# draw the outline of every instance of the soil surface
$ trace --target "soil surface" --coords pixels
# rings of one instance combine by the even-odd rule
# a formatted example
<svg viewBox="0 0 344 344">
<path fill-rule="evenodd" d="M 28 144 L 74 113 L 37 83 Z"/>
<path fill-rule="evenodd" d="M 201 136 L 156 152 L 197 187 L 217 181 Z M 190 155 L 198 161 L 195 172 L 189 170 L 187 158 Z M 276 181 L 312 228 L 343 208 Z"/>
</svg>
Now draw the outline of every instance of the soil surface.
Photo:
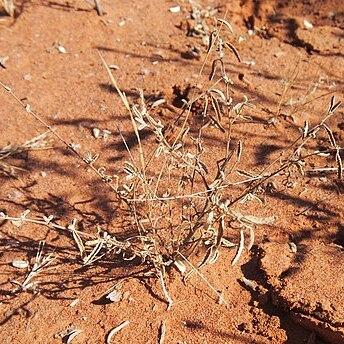
<svg viewBox="0 0 344 344">
<path fill-rule="evenodd" d="M 233 27 L 233 34 L 227 33 L 226 39 L 240 53 L 240 63 L 233 53 L 226 55 L 226 69 L 233 82 L 233 102 L 239 102 L 246 96 L 251 104 L 232 128 L 233 141 L 243 140 L 243 148 L 240 169 L 257 175 L 275 161 L 283 158 L 282 152 L 301 135 L 306 121 L 311 128 L 325 118 L 332 96 L 344 101 L 344 6 L 342 0 L 238 1 L 172 1 L 150 0 L 134 1 L 100 0 L 104 14 L 100 17 L 89 1 L 16 1 L 16 13 L 13 19 L 0 10 L 0 81 L 11 88 L 66 140 L 83 152 L 100 153 L 99 161 L 110 174 L 119 174 L 129 157 L 118 131 L 118 126 L 134 152 L 136 143 L 129 116 L 113 87 L 96 50 L 102 53 L 119 85 L 131 101 L 139 101 L 141 88 L 149 105 L 162 98 L 167 102 L 151 108 L 151 112 L 167 125 L 180 115 L 183 97 L 188 100 L 208 83 L 212 61 L 206 60 L 201 77 L 199 73 L 207 54 L 206 36 L 214 22 L 212 17 L 225 18 Z M 240 213 L 261 218 L 275 218 L 274 222 L 255 226 L 255 240 L 251 251 L 245 249 L 238 263 L 232 267 L 235 249 L 222 249 L 215 264 L 201 267 L 202 276 L 227 302 L 222 302 L 204 280 L 195 272 L 185 283 L 178 269 L 171 268 L 165 277 L 166 287 L 174 302 L 170 310 L 166 311 L 166 301 L 158 279 L 141 277 L 146 265 L 123 260 L 101 261 L 83 268 L 73 236 L 44 226 L 27 223 L 17 228 L 9 221 L 0 220 L 0 343 L 62 343 L 73 328 L 83 330 L 72 339 L 72 343 L 105 343 L 110 330 L 125 322 L 130 322 L 113 336 L 111 343 L 344 343 L 344 212 L 343 183 L 337 176 L 338 156 L 312 157 L 305 169 L 328 168 L 324 170 L 294 174 L 290 178 L 275 178 L 261 185 L 255 196 L 240 203 Z M 10 216 L 18 216 L 28 208 L 34 216 L 53 216 L 58 223 L 66 226 L 76 217 L 82 231 L 97 233 L 97 226 L 118 236 L 126 234 L 126 210 L 113 193 L 69 152 L 61 143 L 50 135 L 49 149 L 30 151 L 8 161 L 22 169 L 13 176 L 0 170 L 0 211 Z M 26 112 L 4 89 L 0 87 L 0 149 L 9 143 L 19 145 L 47 130 Z M 13 266 L 14 261 L 34 262 L 40 240 L 45 241 L 44 255 L 52 253 L 58 257 L 31 280 L 37 284 L 25 291 L 17 289 L 28 274 L 27 269 Z M 206 139 L 215 149 L 204 156 L 208 167 L 216 170 L 216 163 L 226 149 L 226 135 L 210 125 L 206 130 Z M 339 158 L 343 159 L 344 135 L 344 111 L 342 105 L 327 122 L 337 146 Z M 240 229 L 234 226 L 226 230 L 226 236 L 236 244 L 240 241 Z M 118 292 L 113 301 L 105 297 L 116 284 Z M 322 131 L 320 142 L 328 148 L 328 136 Z M 203 259 L 201 255 L 192 258 L 195 265 Z M 101 135 L 97 139 L 93 128 L 99 128 Z M 153 139 L 148 135 L 143 140 L 154 144 Z M 103 138 L 103 129 L 112 132 Z"/>
</svg>

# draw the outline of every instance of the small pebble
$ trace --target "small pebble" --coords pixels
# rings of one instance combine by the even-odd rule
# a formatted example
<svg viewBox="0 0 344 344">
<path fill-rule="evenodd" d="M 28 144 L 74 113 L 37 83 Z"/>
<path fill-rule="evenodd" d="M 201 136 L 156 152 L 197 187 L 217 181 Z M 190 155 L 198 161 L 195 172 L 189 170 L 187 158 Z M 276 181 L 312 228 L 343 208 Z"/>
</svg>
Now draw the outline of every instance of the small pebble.
<svg viewBox="0 0 344 344">
<path fill-rule="evenodd" d="M 23 79 L 27 81 L 31 81 L 32 78 L 30 74 L 25 74 L 23 77 Z"/>
</svg>

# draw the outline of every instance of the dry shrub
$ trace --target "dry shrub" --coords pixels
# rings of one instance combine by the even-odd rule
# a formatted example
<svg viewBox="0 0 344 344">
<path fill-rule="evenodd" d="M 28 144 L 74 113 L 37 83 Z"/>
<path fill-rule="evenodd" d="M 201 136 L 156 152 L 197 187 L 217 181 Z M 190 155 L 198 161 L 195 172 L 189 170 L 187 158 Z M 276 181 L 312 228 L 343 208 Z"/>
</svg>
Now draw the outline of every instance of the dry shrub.
<svg viewBox="0 0 344 344">
<path fill-rule="evenodd" d="M 165 284 L 165 273 L 167 268 L 173 265 L 184 274 L 187 270 L 197 273 L 208 283 L 199 270 L 204 264 L 215 264 L 222 249 L 236 248 L 237 252 L 231 264 L 237 263 L 245 247 L 251 248 L 254 241 L 254 228 L 259 225 L 271 223 L 276 219 L 272 216 L 262 218 L 240 212 L 241 202 L 250 197 L 255 197 L 257 189 L 269 180 L 279 177 L 290 178 L 298 173 L 304 174 L 308 158 L 316 156 L 333 155 L 337 161 L 338 177 L 342 177 L 342 165 L 339 152 L 340 148 L 326 122 L 340 105 L 333 98 L 324 119 L 312 128 L 306 121 L 301 136 L 296 138 L 293 144 L 285 148 L 284 154 L 258 174 L 237 169 L 244 149 L 240 140 L 234 143 L 231 134 L 233 124 L 242 117 L 243 110 L 251 105 L 246 96 L 241 102 L 234 103 L 232 96 L 233 83 L 226 71 L 225 55 L 228 50 L 240 61 L 239 54 L 233 45 L 223 38 L 223 31 L 232 31 L 230 24 L 224 20 L 216 20 L 214 30 L 210 33 L 206 60 L 211 58 L 210 85 L 196 93 L 190 101 L 184 101 L 184 106 L 178 118 L 167 126 L 150 113 L 165 100 L 161 99 L 149 106 L 145 102 L 142 91 L 139 104 L 132 104 L 119 87 L 104 59 L 100 56 L 113 84 L 130 116 L 137 143 L 137 149 L 130 150 L 119 128 L 119 133 L 127 149 L 128 157 L 124 164 L 123 174 L 114 176 L 107 174 L 105 167 L 97 165 L 98 154 L 80 153 L 15 95 L 9 87 L 1 84 L 20 104 L 31 115 L 47 128 L 81 160 L 90 167 L 97 177 L 105 183 L 129 209 L 129 222 L 133 224 L 128 230 L 137 234 L 121 240 L 117 239 L 114 233 L 109 233 L 98 227 L 96 233 L 92 235 L 79 231 L 76 219 L 68 225 L 61 225 L 54 222 L 53 217 L 29 218 L 28 211 L 15 218 L 1 212 L 2 218 L 12 221 L 18 227 L 30 221 L 70 233 L 78 248 L 83 265 L 89 265 L 101 259 L 111 259 L 115 255 L 124 260 L 137 260 L 151 268 L 150 273 L 159 279 L 169 307 L 173 304 Z M 208 167 L 204 157 L 213 155 L 215 146 L 204 140 L 204 133 L 210 127 L 216 128 L 227 138 L 223 157 Z M 328 135 L 329 148 L 310 151 L 306 146 L 312 141 L 316 142 L 320 130 Z M 232 243 L 227 236 L 234 223 L 238 229 L 238 243 Z M 203 259 L 195 266 L 190 259 L 196 252 L 203 252 Z M 141 130 L 150 131 L 155 140 L 141 140 Z M 246 176 L 239 181 L 233 182 L 233 176 Z M 238 194 L 233 191 L 238 184 L 242 186 Z M 215 288 L 208 284 L 216 294 Z"/>
</svg>

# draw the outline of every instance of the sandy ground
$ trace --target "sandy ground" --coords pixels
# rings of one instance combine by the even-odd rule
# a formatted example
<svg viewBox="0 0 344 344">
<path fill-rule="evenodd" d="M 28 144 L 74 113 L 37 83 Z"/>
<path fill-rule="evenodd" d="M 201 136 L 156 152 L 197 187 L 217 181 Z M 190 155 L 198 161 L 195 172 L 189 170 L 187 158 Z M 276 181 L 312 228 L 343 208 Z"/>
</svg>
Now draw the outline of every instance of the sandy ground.
<svg viewBox="0 0 344 344">
<path fill-rule="evenodd" d="M 312 128 L 325 117 L 332 95 L 343 102 L 344 78 L 344 6 L 342 1 L 190 1 L 131 1 L 101 0 L 105 14 L 101 16 L 85 1 L 33 1 L 17 1 L 16 18 L 11 18 L 0 12 L 0 81 L 9 86 L 63 137 L 84 152 L 100 153 L 100 161 L 112 175 L 120 172 L 129 157 L 118 133 L 118 126 L 130 144 L 136 145 L 129 116 L 112 86 L 96 50 L 101 52 L 130 100 L 137 101 L 142 88 L 148 104 L 163 98 L 167 102 L 152 109 L 154 115 L 167 125 L 175 120 L 181 112 L 181 98 L 187 98 L 207 85 L 211 64 L 207 59 L 202 77 L 198 75 L 208 48 L 192 32 L 196 24 L 205 24 L 211 29 L 213 16 L 228 19 L 235 33 L 225 36 L 240 54 L 241 62 L 231 53 L 226 56 L 226 69 L 233 82 L 233 100 L 238 103 L 246 95 L 254 107 L 248 108 L 232 129 L 233 141 L 243 140 L 243 152 L 240 169 L 257 173 L 274 161 L 302 132 L 306 120 Z M 104 343 L 110 330 L 124 322 L 130 321 L 111 341 L 121 343 L 161 343 L 161 332 L 165 332 L 164 343 L 344 343 L 344 273 L 343 182 L 337 179 L 336 170 L 317 173 L 293 174 L 292 178 L 275 178 L 261 185 L 258 193 L 264 203 L 254 198 L 240 204 L 240 211 L 248 215 L 277 218 L 273 223 L 256 226 L 254 245 L 250 251 L 245 250 L 238 264 L 230 266 L 236 250 L 224 249 L 214 265 L 207 265 L 200 270 L 203 276 L 226 300 L 227 304 L 219 302 L 218 297 L 198 275 L 194 274 L 184 283 L 178 270 L 174 268 L 168 271 L 165 281 L 174 304 L 169 312 L 158 279 L 141 277 L 145 264 L 125 263 L 119 259 L 100 261 L 89 267 L 83 267 L 72 237 L 60 231 L 29 223 L 17 228 L 8 221 L 0 221 L 0 308 L 0 343 L 60 343 L 71 328 L 83 330 L 71 343 Z M 58 223 L 66 225 L 75 217 L 80 221 L 81 230 L 95 233 L 97 224 L 110 233 L 125 234 L 127 228 L 126 211 L 114 195 L 57 140 L 51 140 L 52 149 L 32 151 L 9 160 L 23 169 L 14 177 L 1 172 L 0 211 L 15 217 L 28 208 L 34 216 L 53 215 Z M 10 143 L 18 145 L 44 132 L 45 128 L 21 108 L 4 89 L 0 89 L 0 148 Z M 53 252 L 59 257 L 33 280 L 38 282 L 35 291 L 14 292 L 18 286 L 13 281 L 23 282 L 28 271 L 12 266 L 13 260 L 34 261 L 39 241 L 45 241 L 44 254 Z M 204 156 L 208 166 L 214 168 L 225 150 L 225 135 L 211 125 L 206 132 L 206 142 L 215 149 Z M 338 146 L 344 146 L 344 112 L 341 106 L 328 122 Z M 335 157 L 312 158 L 307 168 L 337 168 Z M 103 296 L 122 279 L 119 301 L 111 302 Z M 231 226 L 226 234 L 234 243 L 239 243 L 239 229 Z M 95 138 L 93 128 L 111 131 L 108 139 Z M 328 137 L 323 132 L 320 137 L 321 147 L 328 147 Z M 198 22 L 194 14 L 196 5 L 204 11 Z M 147 135 L 144 142 L 153 143 L 153 139 Z M 180 6 L 180 11 L 170 11 L 173 6 Z M 243 277 L 252 282 L 248 285 L 242 282 Z M 198 263 L 202 257 L 195 256 L 193 262 Z"/>
</svg>

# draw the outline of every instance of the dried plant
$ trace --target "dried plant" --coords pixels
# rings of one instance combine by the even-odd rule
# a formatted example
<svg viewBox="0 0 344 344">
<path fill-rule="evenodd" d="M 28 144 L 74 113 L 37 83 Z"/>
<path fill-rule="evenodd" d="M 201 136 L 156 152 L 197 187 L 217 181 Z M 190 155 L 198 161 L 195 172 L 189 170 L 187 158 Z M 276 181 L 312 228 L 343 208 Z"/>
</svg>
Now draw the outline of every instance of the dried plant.
<svg viewBox="0 0 344 344">
<path fill-rule="evenodd" d="M 18 145 L 11 143 L 0 149 L 0 172 L 1 172 L 9 176 L 15 176 L 17 171 L 24 169 L 18 166 L 17 166 L 10 162 L 10 159 L 21 155 L 34 150 L 48 149 L 49 138 L 47 138 L 48 132 L 39 135 L 27 141 L 22 144 Z"/>
<path fill-rule="evenodd" d="M 139 102 L 131 104 L 125 93 L 121 91 L 101 53 L 100 58 L 129 115 L 137 141 L 137 149 L 130 150 L 122 132 L 118 129 L 128 153 L 128 160 L 124 161 L 123 176 L 106 174 L 106 167 L 98 165 L 99 154 L 83 154 L 67 141 L 16 96 L 10 88 L 0 83 L 28 113 L 41 123 L 74 153 L 76 157 L 88 165 L 98 178 L 108 185 L 129 209 L 129 217 L 136 235 L 120 240 L 112 233 L 108 233 L 98 226 L 96 234 L 87 234 L 77 229 L 77 221 L 73 220 L 70 225 L 62 226 L 54 222 L 52 216 L 39 219 L 27 217 L 27 211 L 17 218 L 1 213 L 0 217 L 20 225 L 29 222 L 47 226 L 70 233 L 74 239 L 84 265 L 89 265 L 101 259 L 111 259 L 115 255 L 124 260 L 139 260 L 151 268 L 149 276 L 153 275 L 160 280 L 162 290 L 170 308 L 173 301 L 169 295 L 165 281 L 166 269 L 173 265 L 186 277 L 196 271 L 225 304 L 224 299 L 199 271 L 203 265 L 216 263 L 222 249 L 237 248 L 232 265 L 238 262 L 245 248 L 250 249 L 253 245 L 255 227 L 275 221 L 275 216 L 260 218 L 250 214 L 243 214 L 240 208 L 242 203 L 253 197 L 259 198 L 255 192 L 268 181 L 278 177 L 289 180 L 298 173 L 304 174 L 307 161 L 311 157 L 332 155 L 336 159 L 338 178 L 342 177 L 341 147 L 337 145 L 333 133 L 326 123 L 341 103 L 333 98 L 324 119 L 312 128 L 306 121 L 300 136 L 288 147 L 283 150 L 280 157 L 267 166 L 258 174 L 238 169 L 243 151 L 243 144 L 239 139 L 232 149 L 232 125 L 242 116 L 244 108 L 252 106 L 246 96 L 241 102 L 234 103 L 232 97 L 232 81 L 226 72 L 226 51 L 233 53 L 240 62 L 240 57 L 234 46 L 223 37 L 223 30 L 232 31 L 231 25 L 225 20 L 215 20 L 215 27 L 210 35 L 206 58 L 201 69 L 201 74 L 208 59 L 212 58 L 209 86 L 199 92 L 185 105 L 176 121 L 167 127 L 151 113 L 157 105 L 150 107 L 146 104 L 142 90 Z M 203 132 L 211 126 L 217 128 L 226 137 L 226 148 L 222 159 L 217 161 L 215 169 L 206 165 L 205 156 L 212 155 L 213 146 L 203 138 Z M 310 150 L 310 142 L 316 142 L 321 129 L 328 137 L 329 148 L 320 150 Z M 236 245 L 228 239 L 228 230 L 238 227 L 239 241 Z M 141 141 L 141 130 L 151 131 L 154 141 Z M 191 260 L 195 252 L 205 252 L 202 261 L 195 265 Z M 231 191 L 238 185 L 242 186 L 241 192 L 236 195 Z M 232 176 L 245 176 L 241 180 L 234 182 Z M 249 242 L 245 245 L 246 236 Z M 189 267 L 189 274 L 185 274 Z"/>
<path fill-rule="evenodd" d="M 34 263 L 30 269 L 23 282 L 19 282 L 15 280 L 12 281 L 12 283 L 18 285 L 19 289 L 15 290 L 14 292 L 30 290 L 37 293 L 37 287 L 39 283 L 38 281 L 32 281 L 38 274 L 42 272 L 43 268 L 46 271 L 47 267 L 58 257 L 53 255 L 53 253 L 44 256 L 43 254 L 45 242 L 41 241 L 40 240 L 39 244 L 34 262 Z M 20 225 L 19 222 L 22 223 L 22 221 L 28 213 L 28 211 L 23 213 L 18 221 L 12 221 L 16 226 Z"/>
</svg>

